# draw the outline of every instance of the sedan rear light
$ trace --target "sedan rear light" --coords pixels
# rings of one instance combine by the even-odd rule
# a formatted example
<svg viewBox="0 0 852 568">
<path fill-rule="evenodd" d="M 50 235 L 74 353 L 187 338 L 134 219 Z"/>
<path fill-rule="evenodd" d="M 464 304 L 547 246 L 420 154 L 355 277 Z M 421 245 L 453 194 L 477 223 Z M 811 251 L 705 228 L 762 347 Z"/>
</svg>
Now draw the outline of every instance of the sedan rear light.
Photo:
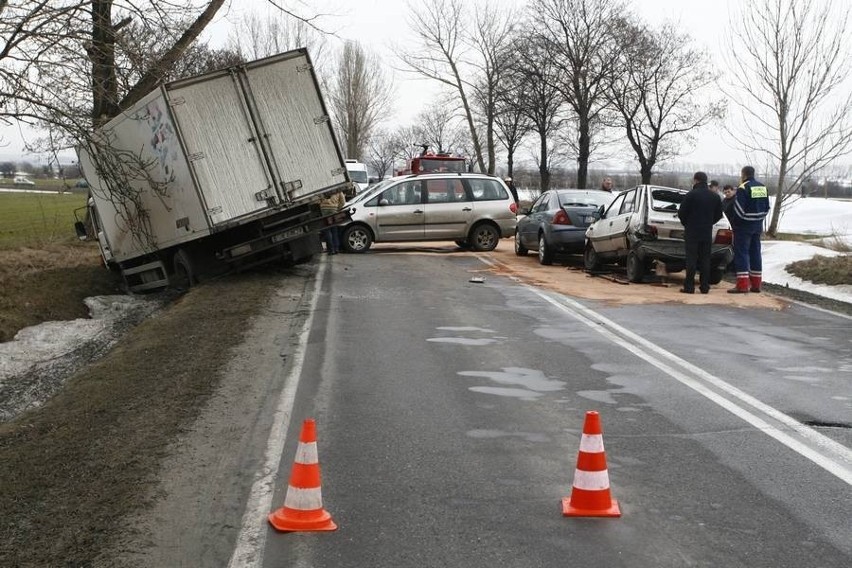
<svg viewBox="0 0 852 568">
<path fill-rule="evenodd" d="M 518 207 L 517 203 L 513 202 L 509 205 L 510 212 L 517 215 Z"/>
<path fill-rule="evenodd" d="M 567 213 L 563 210 L 559 210 L 554 216 L 552 220 L 552 225 L 573 225 Z"/>
<path fill-rule="evenodd" d="M 714 240 L 714 244 L 727 245 L 732 244 L 732 240 L 733 236 L 732 230 L 726 229 L 719 229 Z"/>
</svg>

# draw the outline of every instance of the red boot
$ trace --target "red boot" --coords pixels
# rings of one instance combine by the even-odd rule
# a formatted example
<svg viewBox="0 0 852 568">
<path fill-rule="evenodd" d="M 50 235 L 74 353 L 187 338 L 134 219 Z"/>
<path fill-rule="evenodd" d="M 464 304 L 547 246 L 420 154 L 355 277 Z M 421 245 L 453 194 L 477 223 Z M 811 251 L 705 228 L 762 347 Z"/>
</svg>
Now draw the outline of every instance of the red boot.
<svg viewBox="0 0 852 568">
<path fill-rule="evenodd" d="M 750 272 L 749 275 L 750 287 L 750 291 L 756 293 L 761 293 L 762 273 L 758 272 Z"/>
<path fill-rule="evenodd" d="M 726 291 L 729 293 L 734 294 L 749 293 L 749 273 L 737 273 L 736 278 L 736 287 L 730 289 Z"/>
</svg>

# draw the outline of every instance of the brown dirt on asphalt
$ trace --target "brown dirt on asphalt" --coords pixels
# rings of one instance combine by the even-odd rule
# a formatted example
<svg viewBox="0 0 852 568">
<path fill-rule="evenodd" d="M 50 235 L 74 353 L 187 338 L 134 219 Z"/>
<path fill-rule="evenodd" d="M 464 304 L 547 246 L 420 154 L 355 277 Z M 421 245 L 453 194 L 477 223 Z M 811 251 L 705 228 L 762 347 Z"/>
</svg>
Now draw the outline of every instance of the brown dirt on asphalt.
<svg viewBox="0 0 852 568">
<path fill-rule="evenodd" d="M 528 284 L 545 288 L 563 294 L 585 299 L 602 301 L 614 305 L 669 303 L 704 305 L 727 305 L 742 308 L 763 308 L 777 310 L 786 308 L 789 304 L 782 298 L 769 294 L 753 294 L 733 295 L 726 292 L 732 285 L 726 281 L 711 287 L 710 293 L 689 295 L 678 292 L 683 284 L 683 272 L 655 278 L 651 277 L 647 283 L 616 283 L 601 277 L 591 276 L 584 271 L 582 257 L 566 255 L 549 266 L 542 266 L 534 252 L 519 258 L 514 252 L 513 239 L 502 239 L 495 250 L 486 254 L 495 264 L 482 272 L 515 278 Z M 437 252 L 448 254 L 471 255 L 470 251 L 465 251 L 453 244 L 425 243 L 375 244 L 371 250 L 383 253 L 433 254 Z M 625 271 L 615 268 L 613 273 L 626 281 Z"/>
</svg>

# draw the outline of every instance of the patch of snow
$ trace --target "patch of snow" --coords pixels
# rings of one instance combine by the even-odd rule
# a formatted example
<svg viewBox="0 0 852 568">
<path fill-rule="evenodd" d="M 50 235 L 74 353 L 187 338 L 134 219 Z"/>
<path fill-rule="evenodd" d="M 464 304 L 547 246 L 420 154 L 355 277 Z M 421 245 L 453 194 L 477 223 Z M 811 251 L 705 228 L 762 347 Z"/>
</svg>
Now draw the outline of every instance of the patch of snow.
<svg viewBox="0 0 852 568">
<path fill-rule="evenodd" d="M 46 322 L 20 330 L 11 341 L 0 343 L 0 421 L 9 420 L 22 410 L 38 406 L 59 389 L 67 378 L 79 368 L 106 352 L 123 333 L 160 308 L 165 300 L 154 296 L 145 297 L 125 295 L 87 297 L 84 302 L 89 309 L 91 319 Z"/>
</svg>

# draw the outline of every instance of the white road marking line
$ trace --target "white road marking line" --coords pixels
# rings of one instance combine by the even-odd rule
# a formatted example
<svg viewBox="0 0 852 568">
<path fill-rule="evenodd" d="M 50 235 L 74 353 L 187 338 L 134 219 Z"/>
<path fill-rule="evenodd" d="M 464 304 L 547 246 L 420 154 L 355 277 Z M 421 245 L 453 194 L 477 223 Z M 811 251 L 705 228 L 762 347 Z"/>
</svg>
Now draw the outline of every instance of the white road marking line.
<svg viewBox="0 0 852 568">
<path fill-rule="evenodd" d="M 852 486 L 852 450 L 836 442 L 709 373 L 654 344 L 577 302 L 563 296 L 557 300 L 530 286 L 521 284 L 534 294 L 567 313 L 609 339 L 720 406 Z M 791 436 L 748 410 L 708 388 L 698 378 L 722 390 L 731 396 L 790 428 L 818 448 L 814 448 Z M 627 339 L 679 365 L 697 377 L 689 377 L 627 340 Z"/>
<path fill-rule="evenodd" d="M 276 477 L 287 437 L 288 427 L 303 366 L 307 344 L 324 276 L 325 260 L 318 272 L 309 308 L 309 312 L 299 337 L 299 341 L 291 358 L 292 368 L 285 380 L 285 385 L 279 398 L 266 448 L 264 465 L 255 475 L 255 479 L 250 492 L 236 544 L 228 565 L 229 568 L 242 568 L 262 565 L 267 530 L 267 517 L 272 509 L 272 499 L 274 495 Z"/>
</svg>

